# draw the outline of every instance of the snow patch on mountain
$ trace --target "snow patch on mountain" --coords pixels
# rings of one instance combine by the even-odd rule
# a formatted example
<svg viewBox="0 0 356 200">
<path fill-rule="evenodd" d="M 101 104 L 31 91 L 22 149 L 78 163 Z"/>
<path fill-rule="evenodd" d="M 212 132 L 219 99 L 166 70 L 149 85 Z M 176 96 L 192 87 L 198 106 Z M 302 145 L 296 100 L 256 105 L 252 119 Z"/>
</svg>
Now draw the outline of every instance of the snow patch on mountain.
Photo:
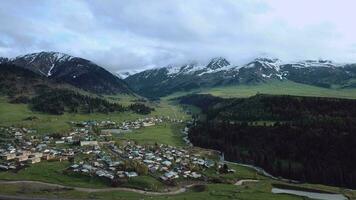
<svg viewBox="0 0 356 200">
<path fill-rule="evenodd" d="M 294 63 L 289 63 L 294 67 L 299 68 L 316 67 L 340 67 L 344 65 L 345 64 L 335 63 L 329 60 L 305 60 L 303 61 L 296 62 Z"/>
<path fill-rule="evenodd" d="M 181 66 L 177 66 L 171 65 L 156 69 L 161 69 L 163 68 L 167 70 L 167 75 L 170 77 L 174 77 L 178 75 L 195 75 L 193 74 L 200 76 L 204 74 L 215 73 L 222 71 L 227 71 L 236 68 L 230 64 L 226 59 L 219 57 L 215 58 L 214 58 L 206 65 L 195 62 Z"/>
<path fill-rule="evenodd" d="M 45 57 L 49 60 L 47 61 L 54 63 L 59 62 L 68 61 L 74 58 L 76 58 L 69 55 L 63 53 L 55 52 L 41 52 L 37 53 L 33 53 L 20 56 L 14 57 L 16 58 L 11 59 L 11 61 L 19 59 L 23 59 L 27 61 L 30 64 L 39 59 L 43 57 Z"/>
<path fill-rule="evenodd" d="M 128 71 L 119 71 L 115 73 L 120 79 L 126 79 L 128 77 L 140 72 L 139 70 L 132 70 Z"/>
<path fill-rule="evenodd" d="M 225 72 L 233 70 L 236 70 L 237 73 L 239 71 L 235 69 L 238 69 L 235 66 L 231 65 L 227 65 L 216 69 L 207 68 L 207 70 L 202 72 L 197 76 L 201 76 L 205 74 L 208 74 L 220 72 Z"/>
<path fill-rule="evenodd" d="M 176 74 L 180 72 L 181 67 L 173 66 L 168 66 L 167 68 L 166 66 L 167 72 L 168 70 L 167 75 L 171 75 Z"/>
<path fill-rule="evenodd" d="M 55 66 L 55 64 L 53 63 L 47 74 L 47 78 L 48 77 L 52 75 L 52 71 Z"/>
<path fill-rule="evenodd" d="M 276 70 L 278 72 L 280 71 L 280 67 L 283 63 L 278 59 L 274 58 L 256 58 L 255 60 L 251 62 L 244 66 L 246 68 L 253 68 L 257 66 L 258 65 L 262 66 L 262 67 Z"/>
<path fill-rule="evenodd" d="M 185 74 L 193 74 L 198 71 L 202 70 L 207 66 L 197 63 L 190 63 L 192 64 L 188 64 L 182 67 L 181 68 L 180 72 L 178 73 Z"/>
</svg>

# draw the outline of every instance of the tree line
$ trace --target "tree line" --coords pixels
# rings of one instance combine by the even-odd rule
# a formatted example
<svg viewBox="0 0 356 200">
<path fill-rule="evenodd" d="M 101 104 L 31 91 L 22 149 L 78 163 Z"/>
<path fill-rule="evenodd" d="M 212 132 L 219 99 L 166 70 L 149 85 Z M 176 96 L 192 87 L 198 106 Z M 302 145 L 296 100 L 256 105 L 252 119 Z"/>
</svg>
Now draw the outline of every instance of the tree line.
<svg viewBox="0 0 356 200">
<path fill-rule="evenodd" d="M 131 104 L 130 106 L 126 107 L 120 104 L 110 102 L 102 98 L 94 97 L 77 93 L 77 92 L 71 90 L 61 89 L 47 89 L 40 92 L 40 94 L 34 97 L 30 101 L 30 106 L 33 110 L 47 113 L 60 115 L 65 112 L 74 113 L 93 113 L 97 112 L 104 113 L 117 112 L 132 111 L 139 114 L 148 114 L 154 109 L 149 107 L 144 104 L 138 103 Z"/>
<path fill-rule="evenodd" d="M 356 187 L 356 137 L 356 100 L 351 100 L 327 98 L 305 97 L 258 95 L 254 97 L 243 99 L 222 99 L 207 106 L 202 111 L 208 116 L 202 121 L 197 122 L 189 131 L 189 139 L 194 145 L 223 151 L 227 160 L 251 164 L 261 167 L 273 175 L 301 181 L 354 188 Z M 273 121 L 275 123 L 254 123 L 263 120 Z"/>
</svg>

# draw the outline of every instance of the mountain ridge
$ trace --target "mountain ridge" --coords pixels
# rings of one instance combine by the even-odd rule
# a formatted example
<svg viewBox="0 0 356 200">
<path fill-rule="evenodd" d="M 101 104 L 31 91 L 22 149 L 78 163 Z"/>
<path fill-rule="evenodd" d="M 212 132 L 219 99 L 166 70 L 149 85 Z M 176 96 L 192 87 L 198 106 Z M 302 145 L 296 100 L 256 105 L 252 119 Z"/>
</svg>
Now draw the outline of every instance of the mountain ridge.
<svg viewBox="0 0 356 200">
<path fill-rule="evenodd" d="M 9 59 L 4 58 L 0 59 L 0 63 L 7 63 L 27 69 L 49 79 L 66 83 L 87 91 L 100 94 L 111 94 L 122 93 L 131 94 L 132 92 L 125 82 L 102 67 L 88 60 L 78 57 L 71 56 L 63 53 L 50 51 L 51 52 L 46 52 L 42 51 L 42 52 L 28 54 Z"/>
<path fill-rule="evenodd" d="M 184 91 L 204 87 L 211 87 L 229 85 L 265 83 L 270 80 L 288 80 L 300 83 L 312 85 L 321 87 L 330 88 L 336 85 L 342 88 L 355 87 L 354 80 L 356 80 L 356 64 L 341 64 L 326 60 L 307 60 L 287 63 L 275 58 L 257 58 L 245 64 L 240 66 L 232 64 L 223 57 L 217 57 L 210 60 L 207 65 L 203 65 L 196 63 L 179 66 L 171 66 L 151 69 L 140 72 L 127 77 L 125 81 L 132 87 L 134 91 L 144 96 L 150 97 L 167 95 L 179 91 Z"/>
</svg>

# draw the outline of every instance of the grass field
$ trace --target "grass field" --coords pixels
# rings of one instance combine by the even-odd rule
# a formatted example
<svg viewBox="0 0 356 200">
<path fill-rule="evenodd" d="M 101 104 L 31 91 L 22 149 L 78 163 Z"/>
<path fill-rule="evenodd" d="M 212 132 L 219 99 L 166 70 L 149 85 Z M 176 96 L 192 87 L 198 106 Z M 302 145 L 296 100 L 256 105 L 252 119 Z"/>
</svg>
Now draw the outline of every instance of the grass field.
<svg viewBox="0 0 356 200">
<path fill-rule="evenodd" d="M 196 200 L 214 200 L 218 199 L 227 200 L 233 199 L 250 200 L 302 200 L 303 198 L 286 195 L 278 195 L 270 193 L 271 186 L 269 182 L 265 181 L 254 184 L 247 184 L 242 186 L 238 186 L 225 184 L 210 184 L 203 188 L 203 191 L 196 191 L 193 189 L 185 193 L 174 195 L 152 196 L 123 191 L 107 192 L 102 192 L 88 193 L 71 190 L 55 190 L 53 191 L 41 189 L 25 190 L 20 186 L 12 185 L 3 185 L 0 189 L 0 194 L 21 195 L 41 197 L 63 198 L 84 199 L 101 199 L 126 200 L 149 199 L 161 200 L 165 199 L 174 200 L 188 200 L 192 199 Z"/>
<path fill-rule="evenodd" d="M 284 95 L 308 96 L 327 97 L 345 98 L 356 99 L 356 89 L 331 89 L 318 87 L 309 85 L 301 84 L 289 81 L 275 81 L 267 83 L 252 85 L 241 85 L 220 87 L 208 88 L 201 89 L 188 92 L 178 92 L 163 98 L 165 99 L 169 99 L 193 93 L 207 94 L 211 94 L 215 96 L 226 97 L 226 98 L 233 97 L 237 97 L 241 98 L 248 97 L 255 95 L 259 93 L 265 94 Z"/>
<path fill-rule="evenodd" d="M 42 161 L 44 162 L 34 164 L 27 168 L 21 170 L 16 173 L 7 171 L 8 172 L 0 172 L 0 180 L 29 180 L 40 181 L 70 186 L 82 187 L 95 188 L 99 188 L 108 187 L 107 183 L 98 179 L 94 177 L 90 177 L 78 175 L 67 175 L 62 171 L 70 166 L 70 162 L 48 162 Z"/>
<path fill-rule="evenodd" d="M 165 186 L 163 183 L 154 178 L 150 176 L 139 176 L 128 179 L 128 182 L 122 185 L 124 187 L 135 188 L 142 189 L 150 191 L 161 191 Z"/>
<path fill-rule="evenodd" d="M 52 115 L 43 113 L 35 112 L 29 109 L 28 105 L 24 104 L 14 104 L 8 103 L 8 99 L 2 96 L 0 99 L 0 126 L 15 126 L 20 127 L 33 128 L 37 130 L 40 134 L 44 133 L 63 132 L 69 131 L 71 127 L 69 123 L 71 121 L 98 120 L 109 120 L 119 122 L 126 120 L 133 120 L 139 118 L 146 117 L 145 115 L 141 115 L 130 112 L 115 113 L 105 114 L 102 113 L 84 114 L 66 113 L 62 115 Z M 167 101 L 160 101 L 162 102 L 149 105 L 155 108 L 155 111 L 147 116 L 169 116 L 173 118 L 182 119 L 186 119 L 188 116 L 182 112 L 182 109 L 173 105 Z M 26 118 L 34 116 L 38 118 L 34 120 L 25 120 Z"/>
<path fill-rule="evenodd" d="M 303 199 L 286 195 L 276 195 L 271 193 L 271 182 L 263 177 L 259 177 L 254 171 L 248 168 L 235 165 L 237 166 L 230 166 L 237 170 L 236 175 L 225 175 L 228 176 L 235 176 L 234 178 L 246 179 L 249 178 L 257 178 L 262 180 L 259 183 L 249 184 L 242 186 L 237 186 L 230 184 L 210 184 L 205 187 L 203 191 L 197 191 L 193 189 L 185 193 L 171 196 L 167 195 L 159 196 L 152 196 L 139 194 L 131 192 L 118 191 L 116 192 L 102 192 L 88 193 L 71 190 L 64 190 L 45 188 L 41 188 L 34 186 L 30 188 L 19 185 L 1 185 L 0 190 L 0 194 L 19 195 L 64 198 L 87 199 L 91 198 L 100 199 L 167 199 L 175 200 L 194 199 L 203 199 L 207 200 L 218 199 L 231 199 L 266 200 L 292 200 Z M 68 163 L 62 163 L 55 162 L 51 163 L 45 163 L 37 164 L 25 170 L 20 171 L 16 176 L 8 173 L 0 173 L 1 179 L 16 180 L 36 180 L 54 183 L 58 183 L 63 185 L 80 187 L 101 188 L 105 187 L 104 183 L 97 180 L 90 181 L 85 178 L 75 177 L 68 177 L 58 172 L 62 169 L 66 168 Z M 158 189 L 164 187 L 161 183 L 152 178 L 147 176 L 133 178 L 126 184 L 123 186 L 152 189 Z"/>
<path fill-rule="evenodd" d="M 36 186 L 35 184 L 30 187 L 19 184 L 1 184 L 0 190 L 0 194 L 17 195 L 21 195 L 37 197 L 67 198 L 82 199 L 129 199 L 168 199 L 175 200 L 198 199 L 206 200 L 221 199 L 235 199 L 258 200 L 301 200 L 305 198 L 288 195 L 276 194 L 271 194 L 272 184 L 281 182 L 271 180 L 258 174 L 252 169 L 238 165 L 230 164 L 230 167 L 236 170 L 235 174 L 222 175 L 224 178 L 233 180 L 250 179 L 259 179 L 258 183 L 248 183 L 241 186 L 236 186 L 232 184 L 209 184 L 199 190 L 191 189 L 187 192 L 176 195 L 172 195 L 154 196 L 139 194 L 132 192 L 119 191 L 103 192 L 94 192 L 90 193 L 73 190 L 53 188 Z M 26 169 L 20 171 L 16 174 L 5 172 L 0 173 L 0 179 L 4 180 L 35 180 L 75 187 L 102 188 L 109 187 L 106 183 L 100 180 L 79 176 L 69 176 L 60 172 L 68 166 L 67 162 L 60 163 L 58 162 L 43 162 L 32 166 Z M 153 190 L 162 190 L 163 184 L 149 176 L 143 176 L 132 179 L 122 186 Z M 348 195 L 351 199 L 356 196 L 356 192 L 342 190 L 338 188 L 320 185 L 303 184 L 297 186 L 301 187 L 318 189 L 333 192 L 340 192 Z"/>
<path fill-rule="evenodd" d="M 164 123 L 162 124 L 161 124 L 136 130 L 118 137 L 119 139 L 123 139 L 132 140 L 137 142 L 140 144 L 155 144 L 156 142 L 159 144 L 165 144 L 175 146 L 184 146 L 184 142 L 181 135 L 180 131 L 184 126 L 184 124 L 168 123 Z"/>
</svg>

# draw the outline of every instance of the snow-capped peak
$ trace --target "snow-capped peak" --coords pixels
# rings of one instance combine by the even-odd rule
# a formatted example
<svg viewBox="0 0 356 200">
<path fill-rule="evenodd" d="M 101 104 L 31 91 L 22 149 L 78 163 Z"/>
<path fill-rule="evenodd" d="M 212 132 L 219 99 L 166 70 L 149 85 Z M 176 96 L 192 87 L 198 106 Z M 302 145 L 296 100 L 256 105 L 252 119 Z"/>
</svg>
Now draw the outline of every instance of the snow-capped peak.
<svg viewBox="0 0 356 200">
<path fill-rule="evenodd" d="M 219 57 L 215 57 L 217 58 L 213 58 L 209 63 L 207 66 L 207 68 L 209 68 L 213 70 L 214 70 L 224 67 L 229 66 L 231 65 L 229 61 L 228 62 L 225 58 Z"/>
<path fill-rule="evenodd" d="M 305 68 L 308 67 L 338 67 L 343 65 L 344 64 L 335 63 L 329 60 L 324 60 L 320 59 L 318 60 L 307 60 L 301 61 L 294 63 L 291 64 L 295 67 Z"/>
<path fill-rule="evenodd" d="M 167 74 L 170 75 L 176 74 L 180 72 L 181 67 L 170 65 L 166 67 L 167 71 L 168 71 Z"/>
<path fill-rule="evenodd" d="M 276 71 L 280 71 L 280 67 L 282 64 L 282 63 L 279 59 L 275 58 L 271 58 L 259 57 L 261 58 L 257 58 L 253 61 L 245 65 L 244 67 L 249 68 L 255 67 L 256 65 L 260 65 L 265 68 L 275 69 Z"/>
<path fill-rule="evenodd" d="M 45 59 L 52 63 L 66 61 L 70 60 L 75 57 L 62 53 L 58 52 L 37 52 L 39 53 L 34 53 L 28 54 L 21 56 L 16 57 L 13 59 L 11 60 L 23 59 L 27 61 L 29 63 L 31 63 L 37 60 L 38 59 Z"/>
<path fill-rule="evenodd" d="M 38 53 L 33 53 L 15 57 L 10 60 L 12 62 L 19 65 L 22 65 L 30 67 L 31 66 L 34 70 L 43 75 L 48 77 L 52 76 L 53 72 L 58 65 L 64 62 L 65 62 L 69 61 L 76 57 L 73 57 L 63 53 L 55 52 L 36 52 Z"/>
<path fill-rule="evenodd" d="M 197 71 L 204 69 L 207 66 L 203 65 L 202 65 L 196 62 L 191 62 L 191 63 L 180 66 L 173 66 L 171 65 L 165 68 L 169 71 L 168 72 L 167 74 L 171 76 L 173 75 L 184 74 L 192 74 L 196 72 Z"/>
<path fill-rule="evenodd" d="M 59 62 L 71 60 L 73 58 L 75 58 L 71 56 L 63 53 L 55 52 L 50 52 L 55 60 Z"/>
<path fill-rule="evenodd" d="M 130 76 L 140 72 L 139 70 L 132 70 L 128 71 L 122 71 L 116 72 L 116 74 L 119 78 L 124 79 L 125 79 Z"/>
<path fill-rule="evenodd" d="M 225 59 L 221 57 L 218 57 L 211 59 L 209 63 L 207 65 L 196 63 L 198 62 L 192 62 L 188 64 L 178 66 L 174 65 L 170 65 L 166 67 L 164 67 L 167 71 L 167 75 L 172 76 L 183 74 L 187 75 L 188 74 L 193 74 L 197 73 L 199 76 L 204 74 L 213 73 L 230 70 L 230 69 L 234 67 Z"/>
</svg>

